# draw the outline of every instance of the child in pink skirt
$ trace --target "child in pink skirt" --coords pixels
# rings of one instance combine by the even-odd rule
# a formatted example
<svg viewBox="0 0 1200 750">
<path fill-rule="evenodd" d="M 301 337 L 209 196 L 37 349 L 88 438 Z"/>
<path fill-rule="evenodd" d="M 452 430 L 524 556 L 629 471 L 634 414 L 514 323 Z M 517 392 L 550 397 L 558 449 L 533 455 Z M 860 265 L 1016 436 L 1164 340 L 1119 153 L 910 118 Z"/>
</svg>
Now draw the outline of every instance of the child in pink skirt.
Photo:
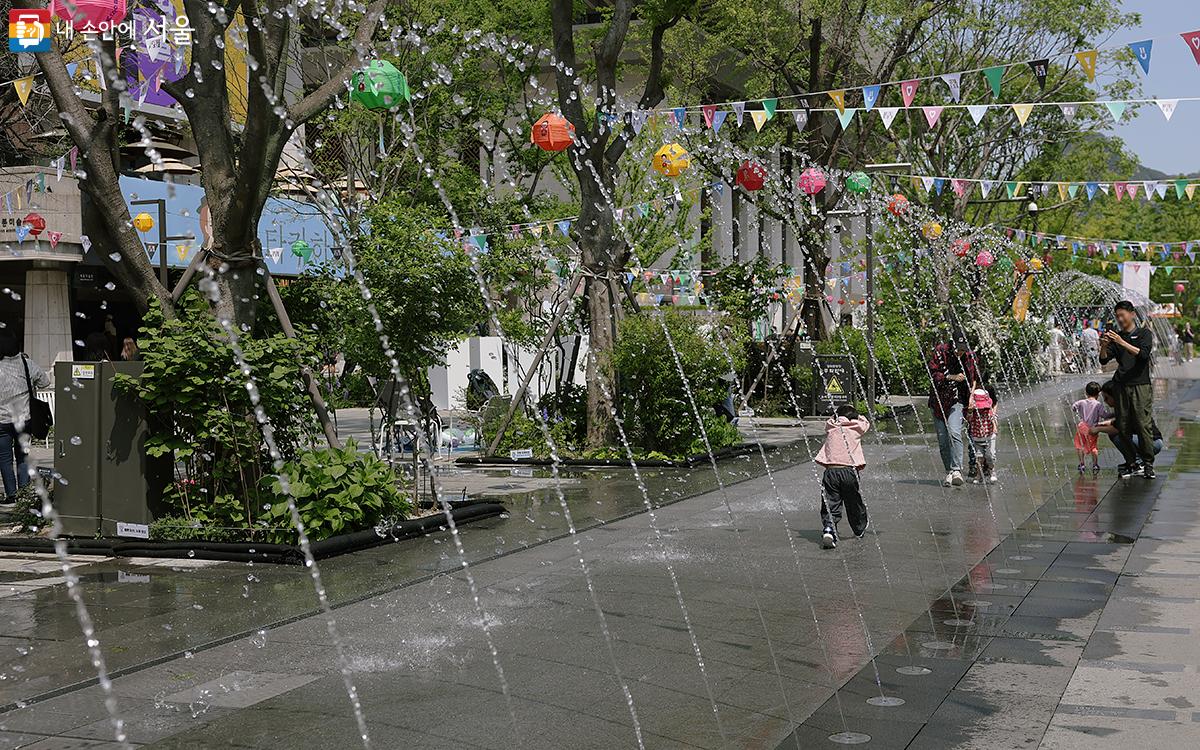
<svg viewBox="0 0 1200 750">
<path fill-rule="evenodd" d="M 1081 474 L 1085 472 L 1085 460 L 1090 454 L 1093 474 L 1097 474 L 1100 470 L 1098 459 L 1098 436 L 1092 429 L 1109 416 L 1107 408 L 1100 399 L 1101 387 L 1098 382 L 1092 381 L 1085 386 L 1085 398 L 1073 402 L 1072 409 L 1077 419 L 1077 427 L 1074 439 L 1074 445 L 1079 459 L 1078 470 Z"/>
</svg>

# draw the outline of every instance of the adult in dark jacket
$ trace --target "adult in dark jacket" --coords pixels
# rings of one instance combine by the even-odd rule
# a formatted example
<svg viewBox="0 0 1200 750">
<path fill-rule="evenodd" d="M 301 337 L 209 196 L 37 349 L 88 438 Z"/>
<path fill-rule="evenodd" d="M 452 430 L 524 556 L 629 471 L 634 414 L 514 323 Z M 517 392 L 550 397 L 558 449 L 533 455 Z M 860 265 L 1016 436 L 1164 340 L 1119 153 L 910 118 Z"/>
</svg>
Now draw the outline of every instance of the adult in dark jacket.
<svg viewBox="0 0 1200 750">
<path fill-rule="evenodd" d="M 963 415 L 972 383 L 980 383 L 980 374 L 977 360 L 964 339 L 958 337 L 953 345 L 944 342 L 933 346 L 928 363 L 932 381 L 927 404 L 931 410 L 943 465 L 947 473 L 943 481 L 944 486 L 960 486 L 965 482 L 962 475 L 963 463 Z"/>
<path fill-rule="evenodd" d="M 1155 478 L 1152 423 L 1153 393 L 1150 378 L 1150 370 L 1154 346 L 1154 337 L 1149 328 L 1138 325 L 1136 310 L 1131 302 L 1124 300 L 1113 306 L 1118 325 L 1116 330 L 1108 330 L 1100 339 L 1100 362 L 1105 363 L 1115 360 L 1118 366 L 1111 380 L 1116 387 L 1115 424 L 1118 431 L 1124 463 L 1118 470 L 1123 477 L 1136 471 L 1140 460 L 1142 474 L 1147 478 Z"/>
</svg>

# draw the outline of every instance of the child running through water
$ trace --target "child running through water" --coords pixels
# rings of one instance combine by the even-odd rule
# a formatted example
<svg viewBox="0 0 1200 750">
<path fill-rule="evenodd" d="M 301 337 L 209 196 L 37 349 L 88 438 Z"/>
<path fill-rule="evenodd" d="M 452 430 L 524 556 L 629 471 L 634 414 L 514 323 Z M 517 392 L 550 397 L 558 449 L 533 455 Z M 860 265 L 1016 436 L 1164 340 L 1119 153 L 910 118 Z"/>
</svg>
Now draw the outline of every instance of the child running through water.
<svg viewBox="0 0 1200 750">
<path fill-rule="evenodd" d="M 1098 382 L 1092 381 L 1085 386 L 1085 398 L 1078 400 L 1072 404 L 1072 409 L 1078 421 L 1074 441 L 1079 460 L 1078 470 L 1081 474 L 1085 472 L 1085 460 L 1090 454 L 1093 474 L 1100 472 L 1098 457 L 1098 435 L 1094 428 L 1109 415 L 1106 405 L 1100 400 L 1101 386 Z"/>
<path fill-rule="evenodd" d="M 836 416 L 826 421 L 826 439 L 814 462 L 823 467 L 821 517 L 823 526 L 822 545 L 825 549 L 835 548 L 839 539 L 837 527 L 840 522 L 844 505 L 852 532 L 861 539 L 869 525 L 867 509 L 860 492 L 858 473 L 866 466 L 860 439 L 870 429 L 870 422 L 849 405 L 843 405 L 837 409 Z"/>
<path fill-rule="evenodd" d="M 978 470 L 974 475 L 973 483 L 980 484 L 985 481 L 995 484 L 998 480 L 996 473 L 996 440 L 998 429 L 995 409 L 998 399 L 992 386 L 983 386 L 977 383 L 971 390 L 966 410 L 967 427 L 973 462 L 978 464 Z"/>
</svg>

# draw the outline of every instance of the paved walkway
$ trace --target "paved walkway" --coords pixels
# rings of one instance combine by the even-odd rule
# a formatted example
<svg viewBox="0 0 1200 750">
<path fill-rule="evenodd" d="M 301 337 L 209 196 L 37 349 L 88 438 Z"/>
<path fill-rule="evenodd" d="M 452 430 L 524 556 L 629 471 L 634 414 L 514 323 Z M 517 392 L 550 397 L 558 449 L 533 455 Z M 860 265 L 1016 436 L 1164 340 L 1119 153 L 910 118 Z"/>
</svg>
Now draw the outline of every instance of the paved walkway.
<svg viewBox="0 0 1200 750">
<path fill-rule="evenodd" d="M 870 438 L 865 485 L 876 531 L 833 552 L 819 550 L 812 464 L 779 462 L 774 473 L 660 508 L 654 517 L 635 515 L 469 567 L 479 603 L 448 539 L 429 539 L 420 548 L 443 553 L 414 566 L 392 550 L 323 566 L 331 592 L 345 603 L 334 614 L 374 747 L 610 748 L 643 745 L 652 748 L 737 747 L 774 749 L 792 737 L 823 744 L 828 734 L 850 728 L 869 733 L 878 747 L 913 728 L 909 740 L 926 730 L 951 691 L 969 692 L 963 676 L 1010 642 L 1047 641 L 1047 656 L 1066 662 L 1057 643 L 1082 644 L 1101 616 L 1034 608 L 1071 600 L 1050 587 L 1044 596 L 1029 593 L 1069 568 L 1120 573 L 1108 543 L 1128 550 L 1130 544 L 1093 539 L 1089 550 L 1072 547 L 1081 532 L 1138 536 L 1104 490 L 1113 480 L 1075 486 L 1065 402 L 1077 384 L 1066 380 L 1039 391 L 1025 412 L 1011 399 L 1001 447 L 1001 485 L 943 490 L 927 417 L 921 433 Z M 163 748 L 360 746 L 326 622 L 319 616 L 294 619 L 303 578 L 294 571 L 227 565 L 154 569 L 133 560 L 104 565 L 83 587 L 107 658 L 123 670 L 112 686 L 133 742 Z M 69 602 L 61 584 L 0 598 L 5 623 L 21 614 L 23 627 L 0 634 L 8 639 L 0 691 L 36 701 L 0 714 L 0 747 L 105 747 L 112 736 L 99 687 L 59 676 L 81 673 L 77 625 L 62 615 Z M 483 526 L 462 535 L 470 560 L 521 531 L 515 511 L 501 537 Z M 906 702 L 873 719 L 864 697 L 878 695 L 875 666 L 884 678 L 884 698 L 902 693 Z M 931 662 L 932 673 L 891 691 L 896 667 Z M 1159 394 L 1165 426 L 1173 428 L 1181 389 L 1164 383 Z M 393 578 L 421 581 L 371 595 L 368 581 Z M 1028 627 L 1036 639 L 987 630 Z M 831 697 L 842 684 L 843 723 Z M 1005 621 L 984 619 L 994 606 Z M 150 605 L 155 615 L 129 615 Z M 254 622 L 276 625 L 246 632 Z"/>
</svg>

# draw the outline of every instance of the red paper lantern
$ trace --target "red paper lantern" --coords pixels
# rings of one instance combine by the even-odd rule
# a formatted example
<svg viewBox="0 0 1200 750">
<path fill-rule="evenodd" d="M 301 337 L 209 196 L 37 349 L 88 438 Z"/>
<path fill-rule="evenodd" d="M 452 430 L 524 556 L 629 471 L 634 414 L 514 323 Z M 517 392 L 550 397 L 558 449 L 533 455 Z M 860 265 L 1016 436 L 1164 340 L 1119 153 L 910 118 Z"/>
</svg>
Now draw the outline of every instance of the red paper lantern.
<svg viewBox="0 0 1200 750">
<path fill-rule="evenodd" d="M 1174 289 L 1177 294 L 1181 294 L 1185 292 L 1187 286 L 1183 283 L 1177 283 L 1174 285 Z"/>
<path fill-rule="evenodd" d="M 1046 252 L 1043 256 L 1042 260 L 1045 266 L 1050 266 L 1052 262 L 1052 256 L 1050 252 Z"/>
<path fill-rule="evenodd" d="M 46 229 L 46 220 L 39 214 L 35 213 L 31 213 L 24 217 L 22 223 L 29 227 L 29 233 L 36 238 Z"/>
<path fill-rule="evenodd" d="M 909 205 L 909 201 L 904 195 L 897 193 L 890 198 L 887 207 L 889 212 L 896 216 L 900 216 L 907 212 Z"/>
<path fill-rule="evenodd" d="M 802 172 L 797 184 L 800 189 L 805 193 L 811 197 L 822 190 L 826 184 L 826 176 L 819 168 L 811 167 Z"/>
<path fill-rule="evenodd" d="M 765 167 L 755 162 L 747 160 L 742 162 L 737 171 L 735 177 L 735 184 L 748 191 L 753 192 L 763 188 L 767 175 Z"/>
<path fill-rule="evenodd" d="M 1027 272 L 1029 268 L 1028 264 L 1024 258 L 1019 258 L 1015 261 L 1014 266 L 1017 272 L 1023 274 Z"/>
<path fill-rule="evenodd" d="M 533 126 L 531 134 L 531 142 L 546 151 L 553 152 L 560 152 L 571 146 L 574 142 L 574 126 L 562 116 L 552 113 L 547 113 L 537 120 Z"/>
<path fill-rule="evenodd" d="M 956 239 L 952 244 L 952 248 L 955 255 L 960 258 L 966 257 L 969 253 L 971 248 L 971 243 L 969 239 L 964 237 Z"/>
<path fill-rule="evenodd" d="M 50 6 L 51 14 L 67 21 L 75 31 L 86 32 L 98 32 L 110 30 L 124 19 L 127 13 L 127 0 L 52 0 Z"/>
</svg>

